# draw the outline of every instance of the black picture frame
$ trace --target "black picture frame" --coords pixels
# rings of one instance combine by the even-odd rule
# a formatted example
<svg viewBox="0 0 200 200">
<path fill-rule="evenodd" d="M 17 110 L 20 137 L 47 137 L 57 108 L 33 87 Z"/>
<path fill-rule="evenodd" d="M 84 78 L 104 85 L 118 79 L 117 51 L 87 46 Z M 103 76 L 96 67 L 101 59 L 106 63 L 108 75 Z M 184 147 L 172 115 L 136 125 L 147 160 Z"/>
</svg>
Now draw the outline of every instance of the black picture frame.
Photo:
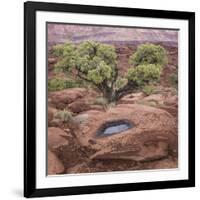
<svg viewBox="0 0 200 200">
<path fill-rule="evenodd" d="M 24 197 L 31 197 L 55 196 L 60 195 L 70 195 L 94 193 L 117 192 L 142 190 L 161 189 L 169 188 L 190 187 L 195 186 L 195 13 L 191 12 L 169 11 L 127 8 L 95 6 L 69 4 L 34 2 L 25 2 L 24 7 Z M 189 137 L 189 164 L 188 168 L 189 172 L 189 178 L 186 180 L 176 180 L 168 181 L 150 182 L 130 183 L 122 184 L 102 185 L 74 187 L 54 188 L 37 189 L 36 186 L 36 11 L 68 12 L 77 13 L 87 13 L 105 15 L 150 17 L 155 18 L 179 19 L 188 20 L 189 24 L 189 50 L 189 75 L 189 131 L 188 129 Z"/>
</svg>

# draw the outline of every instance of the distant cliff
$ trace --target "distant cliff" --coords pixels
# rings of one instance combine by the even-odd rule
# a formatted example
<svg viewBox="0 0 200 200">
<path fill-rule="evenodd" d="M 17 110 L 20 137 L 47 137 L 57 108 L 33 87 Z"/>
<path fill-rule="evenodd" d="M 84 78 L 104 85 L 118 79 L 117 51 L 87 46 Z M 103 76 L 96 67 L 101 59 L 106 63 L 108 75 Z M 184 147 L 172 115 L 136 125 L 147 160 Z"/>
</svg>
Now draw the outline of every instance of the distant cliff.
<svg viewBox="0 0 200 200">
<path fill-rule="evenodd" d="M 78 43 L 87 40 L 91 40 L 108 43 L 130 43 L 130 44 L 146 42 L 161 43 L 165 43 L 165 45 L 177 46 L 178 42 L 178 31 L 174 30 L 156 29 L 131 28 L 119 27 L 92 26 L 80 25 L 57 24 L 56 24 L 48 24 L 48 44 L 53 45 L 58 43 L 62 43 L 68 40 L 73 42 Z"/>
</svg>

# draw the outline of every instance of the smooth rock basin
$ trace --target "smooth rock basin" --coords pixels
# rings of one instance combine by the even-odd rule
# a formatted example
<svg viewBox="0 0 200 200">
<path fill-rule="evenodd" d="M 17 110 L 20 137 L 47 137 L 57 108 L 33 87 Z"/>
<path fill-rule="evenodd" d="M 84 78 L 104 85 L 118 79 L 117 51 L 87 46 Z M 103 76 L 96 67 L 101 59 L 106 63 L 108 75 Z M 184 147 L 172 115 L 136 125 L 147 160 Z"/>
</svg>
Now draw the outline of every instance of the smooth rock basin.
<svg viewBox="0 0 200 200">
<path fill-rule="evenodd" d="M 133 128 L 133 124 L 129 122 L 126 120 L 117 120 L 119 121 L 114 121 L 108 122 L 102 125 L 98 131 L 97 134 L 97 136 L 108 136 L 114 134 L 120 133 L 129 129 Z"/>
</svg>

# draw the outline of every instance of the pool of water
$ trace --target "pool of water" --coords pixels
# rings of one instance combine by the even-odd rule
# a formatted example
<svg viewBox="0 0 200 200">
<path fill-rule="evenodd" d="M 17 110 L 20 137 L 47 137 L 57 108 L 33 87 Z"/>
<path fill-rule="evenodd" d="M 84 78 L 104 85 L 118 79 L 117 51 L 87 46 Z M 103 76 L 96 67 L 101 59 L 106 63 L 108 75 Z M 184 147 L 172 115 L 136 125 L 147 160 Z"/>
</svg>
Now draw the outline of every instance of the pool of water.
<svg viewBox="0 0 200 200">
<path fill-rule="evenodd" d="M 130 123 L 130 122 L 123 120 L 119 120 L 121 121 L 117 121 L 109 122 L 105 124 L 101 127 L 97 133 L 98 136 L 108 136 L 114 134 L 120 133 L 127 130 L 131 128 L 133 128 L 133 124 Z"/>
</svg>

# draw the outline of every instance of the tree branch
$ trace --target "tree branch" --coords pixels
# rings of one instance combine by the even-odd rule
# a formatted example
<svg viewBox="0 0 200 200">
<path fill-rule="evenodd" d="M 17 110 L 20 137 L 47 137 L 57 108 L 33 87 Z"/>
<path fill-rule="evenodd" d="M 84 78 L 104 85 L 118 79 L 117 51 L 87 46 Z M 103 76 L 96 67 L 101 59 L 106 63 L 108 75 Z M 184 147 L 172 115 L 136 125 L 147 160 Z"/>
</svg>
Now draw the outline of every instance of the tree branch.
<svg viewBox="0 0 200 200">
<path fill-rule="evenodd" d="M 116 101 L 120 99 L 126 95 L 136 91 L 137 87 L 136 83 L 132 82 L 133 81 L 128 81 L 128 82 L 125 86 L 120 89 L 116 91 L 116 98 L 115 96 L 116 100 Z"/>
<path fill-rule="evenodd" d="M 88 82 L 93 84 L 98 90 L 101 90 L 99 91 L 103 93 L 104 92 L 103 87 L 103 85 L 101 84 L 97 84 L 94 82 L 85 77 L 86 76 L 81 75 L 79 70 L 77 70 L 77 74 L 76 75 L 81 79 Z"/>
<path fill-rule="evenodd" d="M 114 83 L 115 83 L 118 77 L 118 68 L 116 66 L 115 71 L 115 75 L 113 81 L 111 83 L 111 89 L 113 90 Z"/>
<path fill-rule="evenodd" d="M 99 87 L 99 85 L 90 80 L 83 76 L 78 72 L 76 75 L 81 79 L 91 83 L 97 87 Z"/>
</svg>

